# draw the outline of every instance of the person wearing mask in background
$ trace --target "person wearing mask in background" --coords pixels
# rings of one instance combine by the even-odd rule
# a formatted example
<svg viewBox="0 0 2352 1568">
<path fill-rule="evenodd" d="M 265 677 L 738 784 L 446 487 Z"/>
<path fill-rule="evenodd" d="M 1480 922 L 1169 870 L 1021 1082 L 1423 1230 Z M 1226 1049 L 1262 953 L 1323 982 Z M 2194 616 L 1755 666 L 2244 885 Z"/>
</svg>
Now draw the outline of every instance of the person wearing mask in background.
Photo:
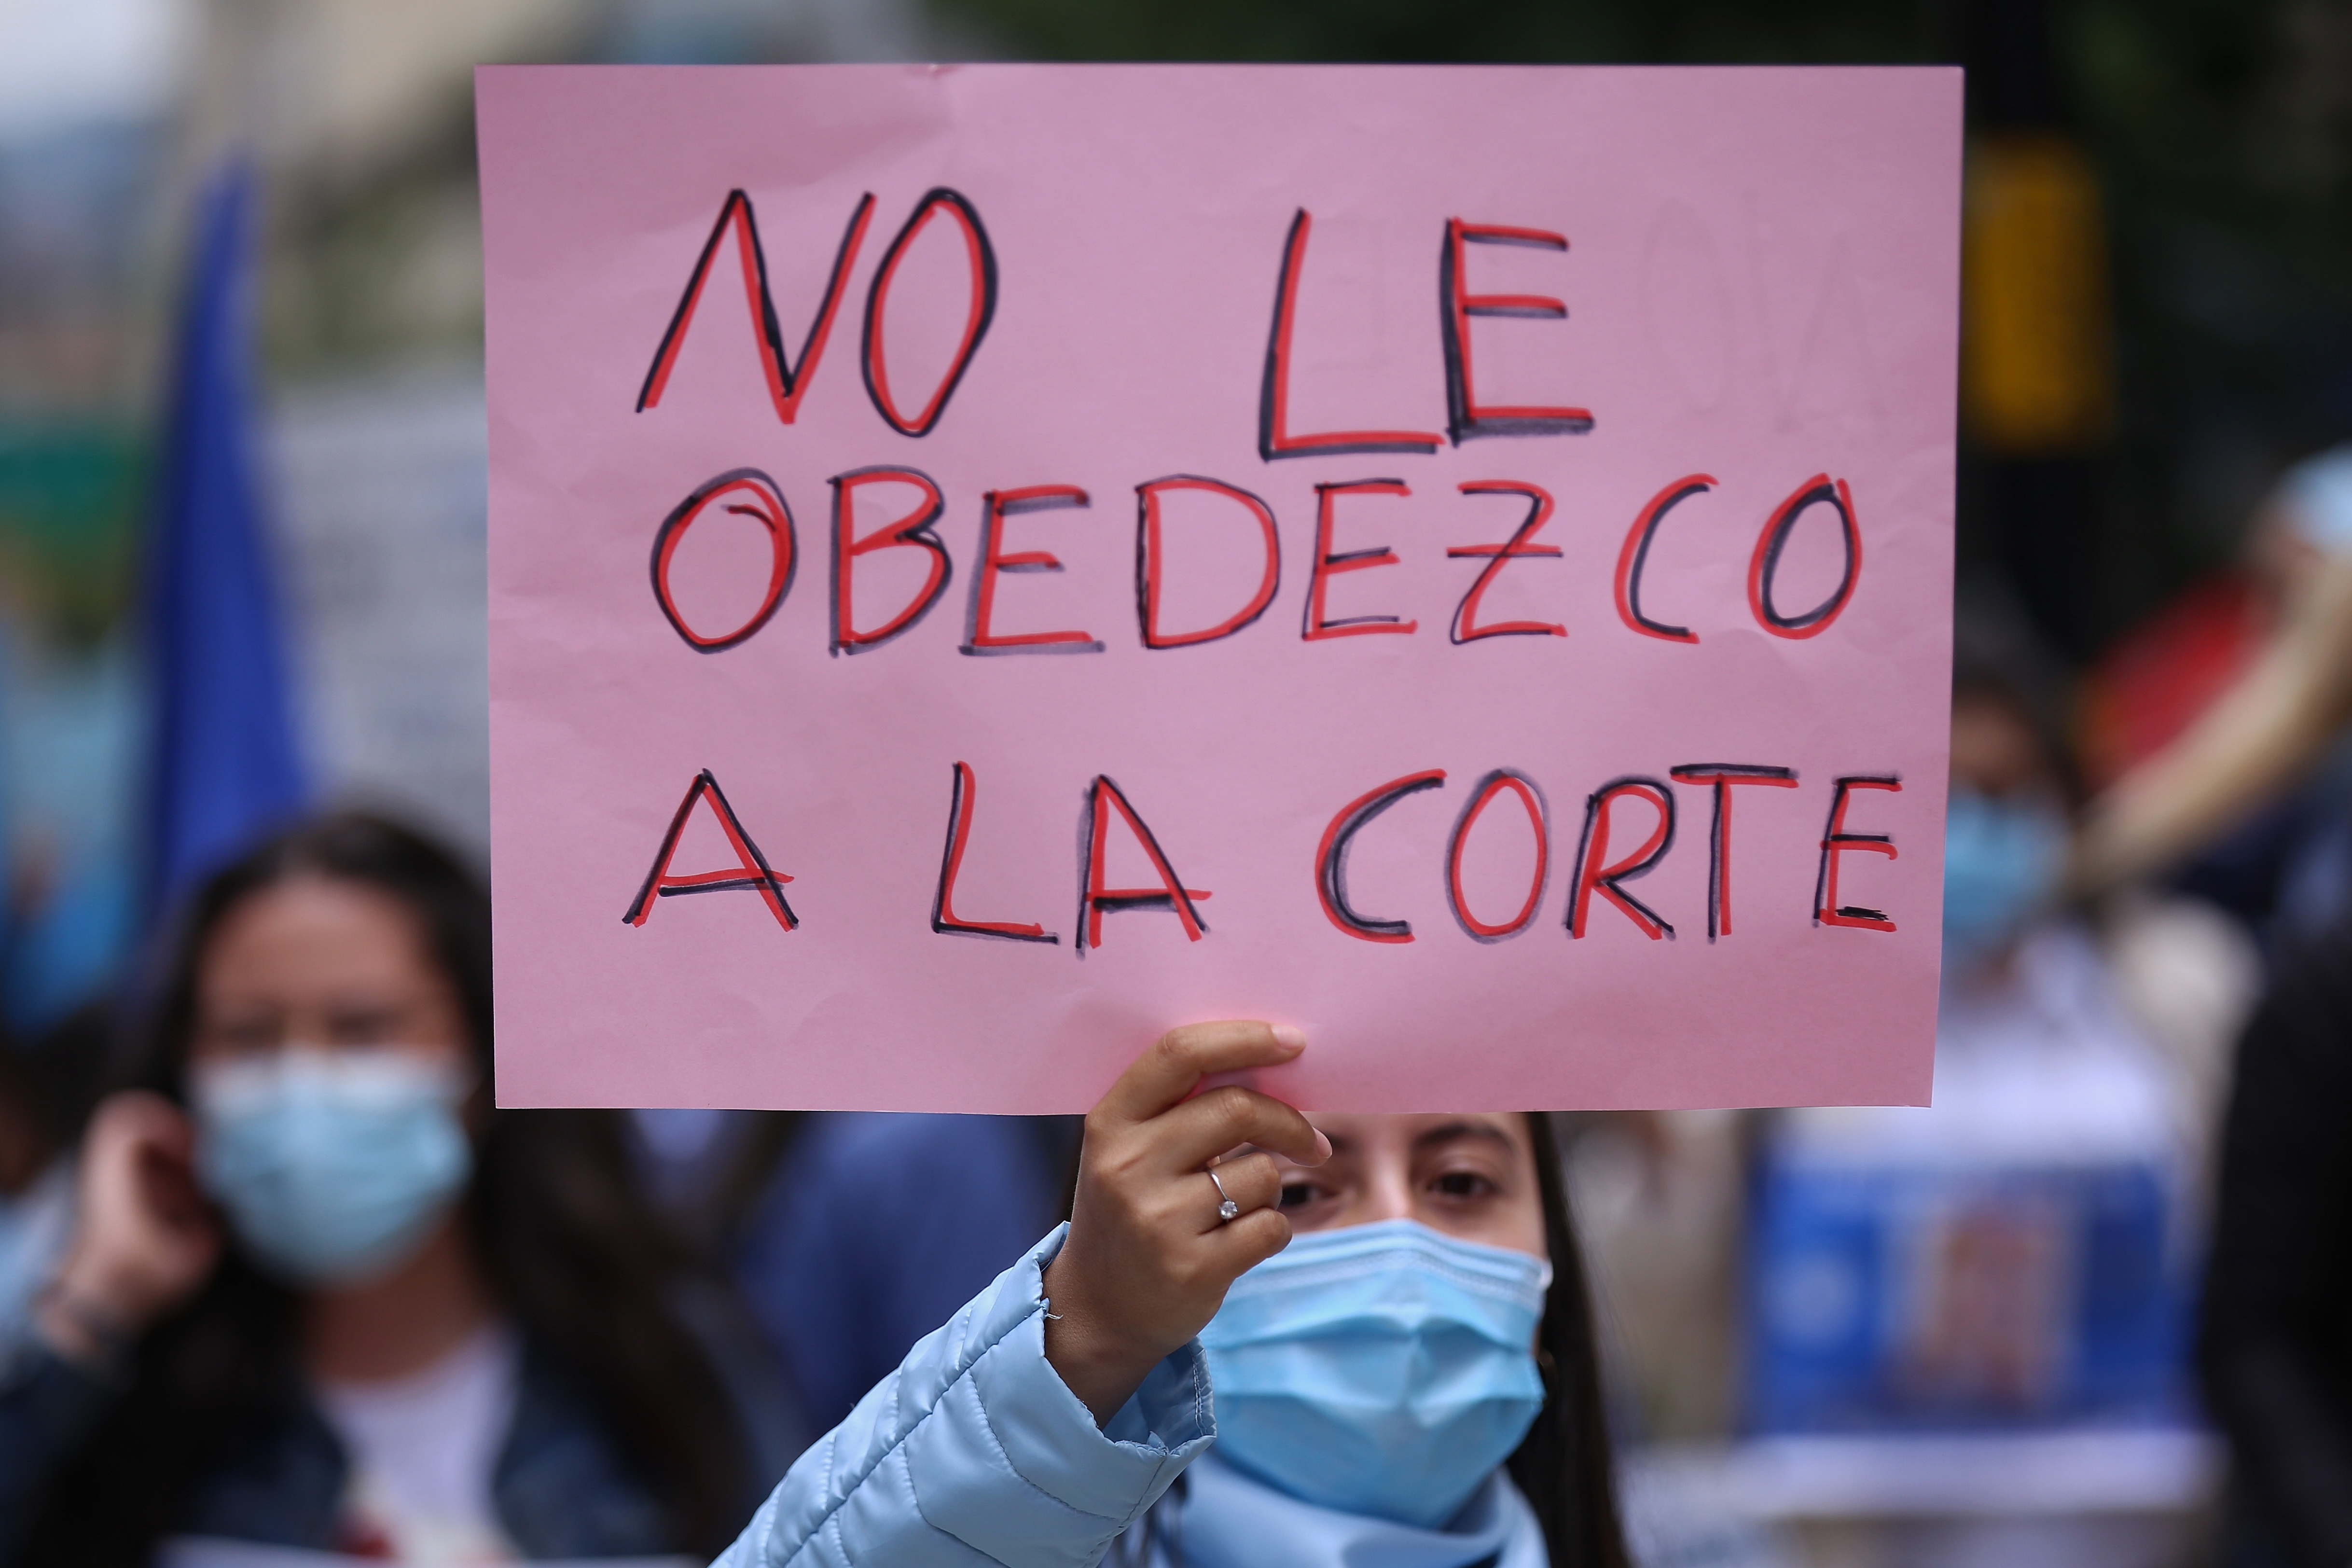
<svg viewBox="0 0 2352 1568">
<path fill-rule="evenodd" d="M 163 993 L 146 1086 L 103 1101 L 82 1143 L 79 1222 L 64 1264 L 35 1309 L 36 1335 L 0 1378 L 0 1562 L 76 1566 L 226 1560 L 205 1541 L 263 1543 L 425 1563 L 709 1552 L 737 1528 L 782 1456 L 755 1450 L 771 1424 L 745 1402 L 761 1382 L 715 1360 L 717 1340 L 680 1316 L 694 1297 L 628 1182 L 617 1117 L 596 1111 L 499 1112 L 491 1108 L 489 910 L 485 893 L 447 854 L 389 822 L 347 814 L 296 828 L 212 879 L 192 903 Z"/>
<path fill-rule="evenodd" d="M 2338 447 L 2288 469 L 2258 514 L 2249 552 L 2253 575 L 2276 612 L 2269 639 L 2245 673 L 2165 748 L 2137 764 L 2097 798 L 2086 813 L 2067 879 L 2076 896 L 2094 896 L 2139 879 L 2169 872 L 2236 910 L 2275 948 L 2317 935 L 2352 913 L 2352 447 Z"/>
<path fill-rule="evenodd" d="M 2071 771 L 2042 681 L 2015 647 L 1962 618 L 1955 658 L 1939 1008 L 1932 1106 L 1822 1108 L 1786 1111 L 1769 1123 L 1749 1222 L 1748 1419 L 1763 1433 L 1800 1435 L 1966 1429 L 1993 1442 L 2001 1432 L 2139 1427 L 2181 1419 L 2187 1383 L 2182 1342 L 2194 1226 L 2193 1112 L 2183 1079 L 2131 1014 L 2094 930 L 2053 908 L 2070 840 Z M 2053 1513 L 2046 1519 L 1924 1524 L 1919 1550 L 1967 1560 L 2081 1567 L 2138 1560 L 2137 1526 Z"/>
<path fill-rule="evenodd" d="M 2235 1462 L 2221 1514 L 2220 1568 L 2339 1568 L 2352 1561 L 2352 926 L 2340 926 L 2283 974 L 2243 1036 L 2223 1138 L 2212 1244 L 2205 1281 L 2200 1356 L 2207 1407 L 2229 1438 Z"/>
<path fill-rule="evenodd" d="M 729 1552 L 721 1568 L 778 1568 L 811 1563 L 1087 1567 L 1105 1559 L 1129 1568 L 1615 1568 L 1625 1563 L 1583 1275 L 1546 1119 L 1531 1115 L 1306 1115 L 1233 1082 L 1197 1093 L 1205 1079 L 1295 1060 L 1305 1045 L 1297 1031 L 1237 1021 L 1176 1028 L 1137 1058 L 1087 1118 L 1071 1218 L 928 1338 L 794 1467 Z"/>
</svg>

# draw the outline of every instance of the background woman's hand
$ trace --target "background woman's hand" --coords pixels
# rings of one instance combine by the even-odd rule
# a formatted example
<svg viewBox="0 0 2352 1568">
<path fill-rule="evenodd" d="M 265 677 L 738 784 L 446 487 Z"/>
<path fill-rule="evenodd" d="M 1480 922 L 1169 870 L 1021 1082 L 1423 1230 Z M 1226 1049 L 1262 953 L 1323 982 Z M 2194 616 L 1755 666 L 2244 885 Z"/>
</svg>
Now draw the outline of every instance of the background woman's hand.
<svg viewBox="0 0 2352 1568">
<path fill-rule="evenodd" d="M 1328 1142 L 1296 1110 L 1263 1093 L 1229 1084 L 1192 1096 L 1203 1077 L 1293 1060 L 1305 1047 L 1297 1031 L 1256 1022 L 1196 1024 L 1171 1030 L 1135 1061 L 1088 1115 L 1070 1231 L 1044 1279 L 1053 1318 L 1045 1323 L 1045 1355 L 1059 1375 L 1102 1425 L 1125 1403 L 1156 1363 L 1191 1340 L 1209 1321 L 1237 1276 L 1287 1245 L 1291 1226 L 1276 1206 L 1281 1180 L 1274 1159 L 1263 1152 L 1216 1163 L 1217 1179 L 1241 1212 L 1229 1223 L 1218 1218 L 1219 1191 L 1204 1173 L 1219 1156 L 1245 1143 L 1277 1152 L 1304 1165 L 1319 1164 L 1330 1152 Z"/>
<path fill-rule="evenodd" d="M 80 1152 L 78 1226 L 66 1261 L 40 1305 L 39 1327 L 54 1347 L 72 1359 L 95 1360 L 109 1351 L 108 1338 L 134 1336 L 192 1294 L 211 1273 L 222 1247 L 221 1230 L 196 1182 L 193 1167 L 194 1129 L 184 1110 L 158 1095 L 133 1091 L 115 1094 L 101 1103 L 90 1121 Z"/>
</svg>

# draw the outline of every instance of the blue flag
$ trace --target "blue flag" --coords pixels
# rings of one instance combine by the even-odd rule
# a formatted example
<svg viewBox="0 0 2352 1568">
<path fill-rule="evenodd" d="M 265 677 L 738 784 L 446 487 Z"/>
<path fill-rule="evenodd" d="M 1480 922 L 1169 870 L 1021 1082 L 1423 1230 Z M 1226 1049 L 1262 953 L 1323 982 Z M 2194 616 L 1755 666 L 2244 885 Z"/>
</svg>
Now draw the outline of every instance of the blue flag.
<svg viewBox="0 0 2352 1568">
<path fill-rule="evenodd" d="M 295 741 L 289 679 L 278 605 L 262 522 L 253 424 L 252 240 L 253 174 L 241 162 L 218 175 L 205 195 L 173 383 L 147 566 L 145 626 L 155 717 L 148 846 L 149 918 L 165 914 L 191 886 L 302 807 L 307 790 Z"/>
</svg>

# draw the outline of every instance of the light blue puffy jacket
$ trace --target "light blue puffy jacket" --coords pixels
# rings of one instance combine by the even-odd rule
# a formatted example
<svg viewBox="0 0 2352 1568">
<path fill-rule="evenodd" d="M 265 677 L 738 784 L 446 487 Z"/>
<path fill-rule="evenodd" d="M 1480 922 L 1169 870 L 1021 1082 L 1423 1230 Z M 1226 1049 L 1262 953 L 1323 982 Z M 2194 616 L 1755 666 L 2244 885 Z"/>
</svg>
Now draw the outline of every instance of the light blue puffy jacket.
<svg viewBox="0 0 2352 1568">
<path fill-rule="evenodd" d="M 847 1418 L 799 1459 L 715 1568 L 1094 1568 L 1113 1541 L 1146 1512 L 1215 1436 L 1209 1377 L 1199 1344 L 1188 1344 L 1158 1366 L 1105 1430 L 1044 1360 L 1043 1272 L 1063 1244 L 1061 1226 L 937 1331 L 919 1342 L 899 1368 L 867 1394 Z"/>
</svg>

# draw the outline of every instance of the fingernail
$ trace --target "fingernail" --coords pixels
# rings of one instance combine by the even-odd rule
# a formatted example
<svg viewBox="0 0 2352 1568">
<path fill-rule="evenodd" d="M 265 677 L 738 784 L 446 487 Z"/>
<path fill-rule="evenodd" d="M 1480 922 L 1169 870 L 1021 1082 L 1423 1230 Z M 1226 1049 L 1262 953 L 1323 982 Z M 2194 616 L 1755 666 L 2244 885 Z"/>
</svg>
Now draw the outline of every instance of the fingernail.
<svg viewBox="0 0 2352 1568">
<path fill-rule="evenodd" d="M 1272 1032 L 1277 1043 L 1294 1050 L 1303 1049 L 1306 1044 L 1306 1038 L 1302 1030 L 1294 1026 L 1279 1025 L 1273 1026 Z"/>
<path fill-rule="evenodd" d="M 1318 1142 L 1321 1160 L 1327 1161 L 1331 1157 L 1333 1151 L 1328 1137 L 1317 1129 Z"/>
</svg>

